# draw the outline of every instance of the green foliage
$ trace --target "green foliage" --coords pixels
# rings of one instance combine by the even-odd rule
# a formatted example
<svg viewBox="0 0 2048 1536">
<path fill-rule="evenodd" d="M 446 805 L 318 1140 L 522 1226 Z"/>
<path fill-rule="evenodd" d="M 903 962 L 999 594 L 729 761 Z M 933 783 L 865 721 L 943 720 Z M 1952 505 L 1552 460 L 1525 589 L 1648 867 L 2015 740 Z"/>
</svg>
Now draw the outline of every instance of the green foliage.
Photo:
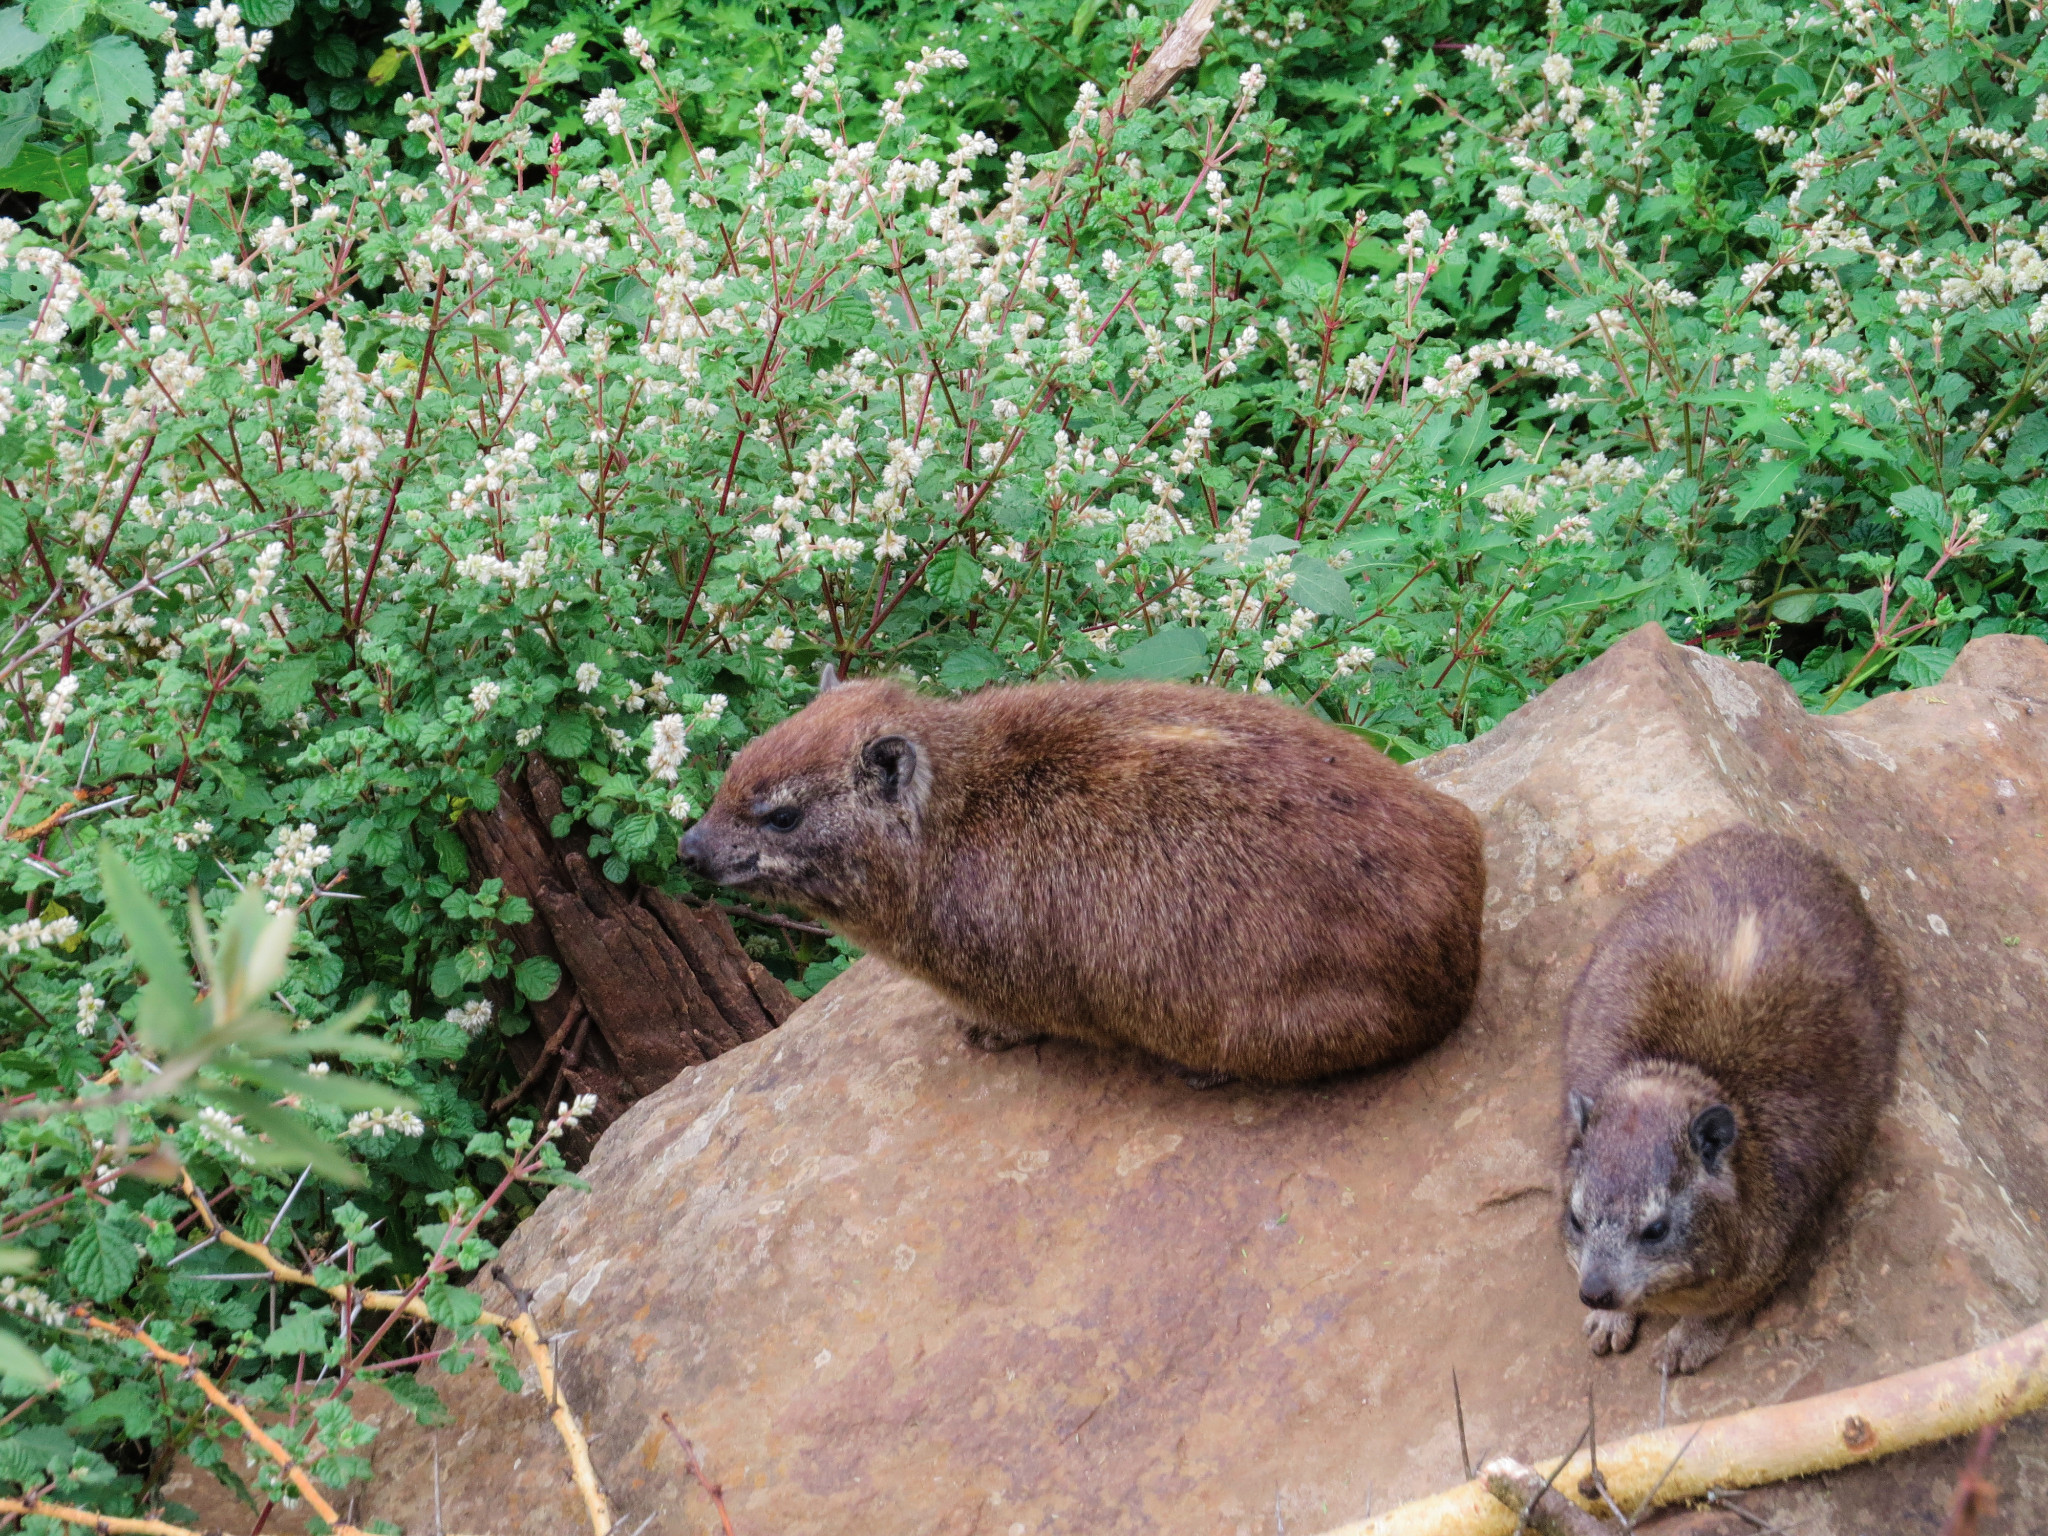
<svg viewBox="0 0 2048 1536">
<path fill-rule="evenodd" d="M 169 13 L 139 0 L 27 0 L 0 9 L 0 77 L 11 87 L 0 94 L 0 189 L 61 197 L 83 192 L 92 143 L 107 138 L 156 100 L 156 78 L 151 56 L 143 44 L 162 44 L 172 33 Z"/>
</svg>

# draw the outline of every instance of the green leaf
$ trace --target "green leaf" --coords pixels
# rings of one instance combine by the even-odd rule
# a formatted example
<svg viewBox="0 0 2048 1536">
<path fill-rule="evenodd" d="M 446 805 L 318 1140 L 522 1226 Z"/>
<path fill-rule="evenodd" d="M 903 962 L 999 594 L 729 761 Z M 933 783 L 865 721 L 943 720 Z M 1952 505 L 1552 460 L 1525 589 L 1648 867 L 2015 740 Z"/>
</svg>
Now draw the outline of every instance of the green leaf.
<svg viewBox="0 0 2048 1536">
<path fill-rule="evenodd" d="M 534 1001 L 544 1000 L 553 995 L 560 983 L 560 966 L 554 961 L 542 956 L 535 956 L 522 961 L 514 968 L 513 975 L 516 986 L 522 995 Z"/>
<path fill-rule="evenodd" d="M 45 105 L 54 110 L 67 110 L 105 136 L 132 116 L 132 102 L 148 106 L 155 98 L 154 77 L 146 57 L 133 38 L 108 34 L 95 39 L 89 47 L 64 58 L 44 84 Z"/>
<path fill-rule="evenodd" d="M 1923 518 L 1933 523 L 1945 520 L 1947 513 L 1946 504 L 1939 493 L 1924 485 L 1912 485 L 1894 494 L 1890 500 L 1905 516 Z"/>
<path fill-rule="evenodd" d="M 138 1270 L 137 1247 L 107 1220 L 94 1220 L 84 1225 L 66 1246 L 62 1268 L 66 1279 L 96 1302 L 109 1303 L 120 1297 L 132 1282 Z"/>
<path fill-rule="evenodd" d="M 435 1390 L 412 1375 L 400 1370 L 381 1374 L 380 1384 L 390 1396 L 414 1415 L 416 1422 L 423 1426 L 433 1426 L 447 1421 L 450 1415 Z"/>
<path fill-rule="evenodd" d="M 256 688 L 264 719 L 272 723 L 283 720 L 301 709 L 313 697 L 313 686 L 319 672 L 319 661 L 313 657 L 284 657 L 266 664 Z"/>
<path fill-rule="evenodd" d="M 250 0 L 241 7 L 244 22 L 252 27 L 276 28 L 291 18 L 295 9 L 294 0 Z"/>
<path fill-rule="evenodd" d="M 1795 487 L 1803 467 L 1796 461 L 1787 459 L 1765 463 L 1746 478 L 1731 510 L 1733 517 L 1739 522 L 1755 509 L 1775 505 Z"/>
<path fill-rule="evenodd" d="M 1895 679 L 1909 687 L 1928 687 L 1939 683 L 1955 660 L 1956 651 L 1935 646 L 1914 645 L 1901 648 L 1895 659 L 1891 673 Z"/>
<path fill-rule="evenodd" d="M 34 193 L 54 198 L 83 196 L 87 189 L 87 172 L 91 163 L 90 146 L 78 145 L 59 150 L 46 145 L 31 143 L 23 146 L 12 163 L 0 170 L 0 189 Z"/>
<path fill-rule="evenodd" d="M 15 1378 L 40 1386 L 49 1384 L 55 1378 L 37 1353 L 10 1331 L 0 1328 L 0 1377 Z"/>
<path fill-rule="evenodd" d="M 941 554 L 933 560 L 927 574 L 926 587 L 934 594 L 957 604 L 965 602 L 981 589 L 983 569 L 966 549 L 957 547 Z"/>
<path fill-rule="evenodd" d="M 1097 667 L 1098 674 L 1117 679 L 1148 680 L 1182 680 L 1204 675 L 1211 664 L 1207 638 L 1201 630 L 1178 627 L 1162 630 Z"/>
<path fill-rule="evenodd" d="M 59 38 L 77 30 L 89 13 L 88 0 L 26 0 L 24 19 L 30 28 L 48 38 Z"/>
<path fill-rule="evenodd" d="M 482 1311 L 482 1300 L 472 1292 L 454 1287 L 437 1277 L 424 1294 L 424 1302 L 432 1320 L 445 1327 L 459 1328 L 474 1324 Z"/>
<path fill-rule="evenodd" d="M 1677 565 L 1671 573 L 1675 584 L 1679 606 L 1687 612 L 1698 613 L 1708 608 L 1714 601 L 1714 588 L 1708 578 L 1696 570 L 1686 565 Z"/>
<path fill-rule="evenodd" d="M 560 713 L 549 716 L 540 745 L 548 756 L 564 759 L 578 758 L 589 751 L 592 738 L 591 718 L 581 713 Z"/>
<path fill-rule="evenodd" d="M 1325 560 L 1297 556 L 1290 567 L 1296 578 L 1289 594 L 1294 603 L 1314 613 L 1344 620 L 1355 618 L 1358 611 L 1357 601 L 1344 577 Z"/>
<path fill-rule="evenodd" d="M 1000 659 L 985 646 L 971 645 L 949 655 L 938 671 L 938 681 L 949 689 L 967 691 L 984 685 L 1002 676 L 1005 669 Z"/>
<path fill-rule="evenodd" d="M 334 1308 L 328 1307 L 312 1308 L 301 1302 L 293 1302 L 288 1317 L 271 1331 L 262 1346 L 264 1353 L 274 1359 L 299 1354 L 317 1355 L 323 1353 L 329 1341 L 329 1331 L 335 1320 Z"/>
<path fill-rule="evenodd" d="M 0 69 L 13 69 L 44 48 L 50 40 L 47 36 L 34 30 L 26 24 L 24 7 L 19 4 L 0 9 Z"/>
<path fill-rule="evenodd" d="M 169 35 L 172 26 L 141 0 L 92 0 L 93 11 L 114 25 L 155 41 L 161 41 Z"/>
<path fill-rule="evenodd" d="M 437 829 L 434 836 L 434 848 L 439 869 L 447 879 L 457 882 L 466 882 L 470 874 L 466 845 L 452 827 L 443 826 Z"/>
<path fill-rule="evenodd" d="M 104 1423 L 118 1423 L 125 1438 L 136 1441 L 144 1440 L 160 1423 L 160 1400 L 139 1382 L 130 1380 L 122 1383 L 72 1414 L 65 1422 L 69 1428 L 87 1428 Z"/>
<path fill-rule="evenodd" d="M 1772 605 L 1771 612 L 1774 618 L 1785 623 L 1804 623 L 1812 617 L 1820 599 L 1820 593 L 1800 593 L 1780 598 Z"/>
</svg>

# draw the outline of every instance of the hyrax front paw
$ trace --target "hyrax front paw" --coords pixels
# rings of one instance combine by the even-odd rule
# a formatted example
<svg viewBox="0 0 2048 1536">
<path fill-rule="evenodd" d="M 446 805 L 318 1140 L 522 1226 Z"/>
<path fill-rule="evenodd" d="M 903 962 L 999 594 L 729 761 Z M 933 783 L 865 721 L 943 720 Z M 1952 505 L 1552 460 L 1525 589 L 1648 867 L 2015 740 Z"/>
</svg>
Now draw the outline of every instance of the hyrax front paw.
<svg viewBox="0 0 2048 1536">
<path fill-rule="evenodd" d="M 1699 1370 L 1719 1355 L 1730 1341 L 1740 1320 L 1732 1315 L 1718 1318 L 1687 1317 L 1680 1320 L 1665 1338 L 1661 1349 L 1662 1365 L 1672 1374 L 1689 1374 Z"/>
<path fill-rule="evenodd" d="M 1637 1315 L 1621 1311 L 1595 1309 L 1588 1311 L 1583 1327 L 1595 1355 L 1624 1353 L 1631 1348 L 1635 1338 L 1639 1320 Z"/>
<path fill-rule="evenodd" d="M 978 1021 L 959 1019 L 958 1026 L 960 1036 L 967 1045 L 975 1049 L 991 1053 L 1007 1051 L 1045 1038 L 1042 1034 L 1014 1030 Z"/>
</svg>

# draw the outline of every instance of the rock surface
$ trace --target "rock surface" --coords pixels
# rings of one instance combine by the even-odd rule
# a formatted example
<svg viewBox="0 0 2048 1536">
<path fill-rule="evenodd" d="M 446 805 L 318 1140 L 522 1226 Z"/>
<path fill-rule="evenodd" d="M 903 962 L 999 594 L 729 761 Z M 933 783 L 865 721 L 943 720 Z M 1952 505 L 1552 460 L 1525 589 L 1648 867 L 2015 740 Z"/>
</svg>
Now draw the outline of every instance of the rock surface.
<svg viewBox="0 0 2048 1536">
<path fill-rule="evenodd" d="M 1775 673 L 1681 648 L 1644 629 L 1477 741 L 1418 766 L 1486 820 L 1490 877 L 1485 978 L 1474 1016 L 1444 1047 L 1400 1069 L 1301 1089 L 1189 1089 L 1156 1063 L 1058 1043 L 994 1058 L 962 1050 L 929 993 L 865 961 L 774 1032 L 691 1071 L 630 1109 L 598 1143 L 587 1195 L 558 1190 L 508 1244 L 503 1263 L 565 1352 L 564 1377 L 626 1531 L 697 1533 L 717 1526 L 659 1415 L 670 1412 L 695 1440 L 742 1536 L 1319 1531 L 1459 1480 L 1449 1372 L 1459 1370 L 1471 1450 L 1533 1457 L 1570 1446 L 1594 1394 L 1603 1438 L 1656 1423 L 1660 1386 L 1645 1342 L 1620 1359 L 1592 1359 L 1553 1225 L 1558 1016 L 1565 989 L 1624 893 L 1683 845 L 1738 819 L 1812 840 L 1861 883 L 1910 976 L 1899 1095 L 1813 1261 L 1706 1373 L 1670 1384 L 1674 1420 L 1800 1396 L 1936 1360 L 1999 1338 L 2040 1317 L 2048 1256 L 2048 643 L 2006 636 L 1974 641 L 1942 683 L 1823 720 L 1806 715 Z M 440 1382 L 454 1422 L 382 1437 L 374 1489 L 358 1510 L 419 1532 L 565 1533 L 587 1528 L 536 1395 L 512 1398 L 477 1370 Z M 1963 1448 L 1945 1447 L 1750 1501 L 1806 1536 L 1935 1530 Z M 2000 1452 L 2001 1532 L 2048 1531 L 2048 1435 L 2022 1424 Z"/>
</svg>

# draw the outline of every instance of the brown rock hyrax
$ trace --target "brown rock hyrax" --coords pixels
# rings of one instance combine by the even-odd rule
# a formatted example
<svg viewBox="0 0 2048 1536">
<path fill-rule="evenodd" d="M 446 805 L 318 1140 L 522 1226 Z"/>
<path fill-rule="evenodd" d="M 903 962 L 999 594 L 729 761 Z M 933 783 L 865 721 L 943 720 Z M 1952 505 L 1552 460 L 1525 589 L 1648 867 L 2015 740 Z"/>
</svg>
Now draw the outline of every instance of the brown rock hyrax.
<svg viewBox="0 0 2048 1536">
<path fill-rule="evenodd" d="M 1736 827 L 1713 835 L 1671 860 L 1599 937 L 1567 1003 L 1565 1049 L 1566 1204 L 1562 1224 L 1595 1354 L 1628 1349 L 1645 1312 L 1678 1316 L 1661 1355 L 1667 1370 L 1695 1371 L 1719 1354 L 1738 1326 L 1779 1283 L 1796 1246 L 1858 1158 L 1890 1093 L 1902 1009 L 1896 968 L 1854 885 L 1827 858 L 1790 839 Z"/>
<path fill-rule="evenodd" d="M 1484 874 L 1480 830 L 1472 813 L 1352 735 L 1274 700 L 1199 686 L 1157 683 L 1058 683 L 995 688 L 945 701 L 881 680 L 830 685 L 814 701 L 741 751 L 707 813 L 682 839 L 682 858 L 708 878 L 798 907 L 947 997 L 970 1044 L 1000 1050 L 1048 1036 L 1137 1046 L 1179 1066 L 1190 1079 L 1292 1081 L 1390 1062 L 1439 1042 L 1466 1013 L 1478 978 Z"/>
</svg>

